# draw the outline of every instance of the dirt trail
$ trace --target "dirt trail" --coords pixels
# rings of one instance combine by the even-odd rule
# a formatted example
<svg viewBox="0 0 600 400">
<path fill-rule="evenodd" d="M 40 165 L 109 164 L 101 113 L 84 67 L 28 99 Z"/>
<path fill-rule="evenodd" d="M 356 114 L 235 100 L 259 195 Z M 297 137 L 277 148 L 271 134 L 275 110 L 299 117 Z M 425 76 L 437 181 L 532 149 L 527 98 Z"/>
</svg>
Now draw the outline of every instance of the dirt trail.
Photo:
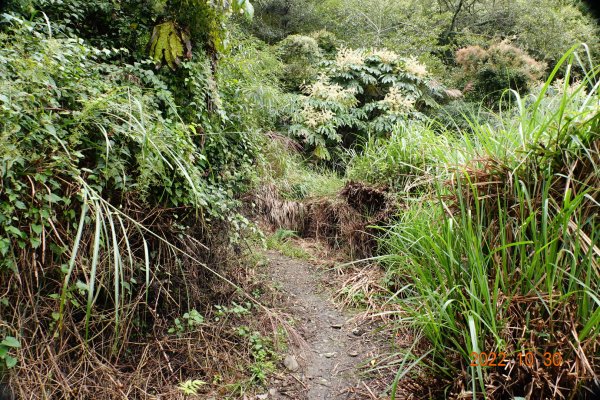
<svg viewBox="0 0 600 400">
<path fill-rule="evenodd" d="M 268 252 L 267 256 L 270 263 L 269 272 L 274 284 L 288 300 L 289 313 L 297 320 L 295 325 L 309 346 L 302 352 L 297 352 L 299 367 L 296 371 L 288 371 L 293 377 L 278 385 L 277 394 L 272 393 L 272 398 L 302 400 L 345 399 L 361 399 L 353 391 L 360 383 L 356 368 L 371 354 L 367 337 L 361 329 L 350 322 L 352 315 L 337 308 L 330 299 L 326 289 L 322 288 L 322 277 L 315 267 L 305 262 L 288 258 L 276 252 Z"/>
</svg>

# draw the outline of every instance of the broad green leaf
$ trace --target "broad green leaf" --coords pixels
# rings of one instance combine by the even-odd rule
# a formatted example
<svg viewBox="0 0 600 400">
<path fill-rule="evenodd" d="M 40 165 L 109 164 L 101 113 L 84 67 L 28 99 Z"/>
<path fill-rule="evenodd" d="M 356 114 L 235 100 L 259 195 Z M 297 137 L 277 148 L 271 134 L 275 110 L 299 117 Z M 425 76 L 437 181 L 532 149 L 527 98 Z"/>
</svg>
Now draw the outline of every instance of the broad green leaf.
<svg viewBox="0 0 600 400">
<path fill-rule="evenodd" d="M 174 21 L 168 21 L 154 27 L 153 33 L 149 45 L 149 50 L 150 56 L 154 59 L 158 66 L 162 65 L 163 61 L 173 70 L 180 66 L 182 57 L 191 58 L 191 42 L 189 37 L 184 31 L 180 29 Z"/>
<path fill-rule="evenodd" d="M 15 337 L 11 336 L 6 336 L 2 342 L 0 342 L 0 344 L 5 346 L 15 348 L 19 348 L 21 347 L 20 343 Z"/>
<path fill-rule="evenodd" d="M 17 359 L 11 356 L 7 355 L 5 358 L 6 367 L 9 369 L 13 368 L 17 363 Z"/>
<path fill-rule="evenodd" d="M 42 243 L 40 239 L 32 237 L 30 239 L 30 243 L 33 249 L 37 249 L 41 244 Z"/>
<path fill-rule="evenodd" d="M 62 199 L 61 197 L 53 193 L 48 194 L 44 195 L 44 199 L 49 202 L 51 203 L 55 203 L 61 201 Z"/>
<path fill-rule="evenodd" d="M 0 239 L 0 255 L 5 256 L 10 248 L 10 241 L 11 240 L 3 238 L 5 239 Z"/>
</svg>

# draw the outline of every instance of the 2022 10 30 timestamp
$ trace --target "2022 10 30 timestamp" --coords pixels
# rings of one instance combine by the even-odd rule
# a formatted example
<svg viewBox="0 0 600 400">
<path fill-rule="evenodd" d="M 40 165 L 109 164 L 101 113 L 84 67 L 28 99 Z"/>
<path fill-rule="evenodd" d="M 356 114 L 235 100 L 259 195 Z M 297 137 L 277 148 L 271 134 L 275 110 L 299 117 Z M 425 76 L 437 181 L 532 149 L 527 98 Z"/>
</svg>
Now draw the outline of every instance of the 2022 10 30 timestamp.
<svg viewBox="0 0 600 400">
<path fill-rule="evenodd" d="M 541 356 L 531 351 L 528 352 L 520 352 L 511 356 L 503 352 L 472 352 L 470 356 L 471 361 L 470 366 L 475 367 L 506 367 L 512 364 L 516 364 L 520 366 L 534 367 L 537 364 L 547 367 L 560 367 L 564 361 L 561 352 L 544 352 Z"/>
</svg>

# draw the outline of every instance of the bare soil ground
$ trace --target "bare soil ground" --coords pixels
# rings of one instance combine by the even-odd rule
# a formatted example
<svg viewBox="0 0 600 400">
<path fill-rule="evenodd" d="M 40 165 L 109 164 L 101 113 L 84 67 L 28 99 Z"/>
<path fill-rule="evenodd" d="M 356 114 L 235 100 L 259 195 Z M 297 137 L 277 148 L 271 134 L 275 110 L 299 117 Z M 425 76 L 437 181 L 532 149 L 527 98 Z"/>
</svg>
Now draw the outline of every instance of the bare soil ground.
<svg viewBox="0 0 600 400">
<path fill-rule="evenodd" d="M 291 259 L 276 252 L 267 252 L 269 262 L 268 273 L 275 287 L 284 298 L 287 311 L 294 319 L 294 326 L 306 342 L 304 346 L 289 349 L 286 359 L 285 375 L 281 375 L 272 382 L 274 387 L 267 397 L 277 399 L 314 400 L 333 399 L 379 399 L 371 390 L 359 372 L 360 367 L 370 362 L 378 347 L 376 335 L 372 335 L 372 328 L 357 325 L 357 320 L 351 312 L 339 308 L 332 302 L 330 291 L 324 287 L 328 277 L 316 267 L 305 261 Z"/>
</svg>

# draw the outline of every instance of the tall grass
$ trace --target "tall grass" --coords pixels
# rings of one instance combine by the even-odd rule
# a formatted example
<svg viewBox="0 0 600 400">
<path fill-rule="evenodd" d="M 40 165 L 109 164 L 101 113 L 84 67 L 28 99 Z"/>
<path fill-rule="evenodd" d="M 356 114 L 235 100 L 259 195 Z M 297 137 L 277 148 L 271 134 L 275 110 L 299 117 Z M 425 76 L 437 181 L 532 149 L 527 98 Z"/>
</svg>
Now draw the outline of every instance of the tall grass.
<svg viewBox="0 0 600 400">
<path fill-rule="evenodd" d="M 450 136 L 438 135 L 432 125 L 420 125 L 407 123 L 397 125 L 388 138 L 370 136 L 361 147 L 359 152 L 351 150 L 351 155 L 346 174 L 348 178 L 365 180 L 374 184 L 386 184 L 400 192 L 407 193 L 422 185 L 427 185 L 432 174 L 449 158 L 448 151 L 454 148 L 454 137 Z"/>
<path fill-rule="evenodd" d="M 432 352 L 422 361 L 445 382 L 451 397 L 494 398 L 525 396 L 530 398 L 571 397 L 598 383 L 600 367 L 600 238 L 597 232 L 600 188 L 600 96 L 594 68 L 578 85 L 570 85 L 570 72 L 577 59 L 575 47 L 562 60 L 566 65 L 565 85 L 556 85 L 554 79 L 561 65 L 557 66 L 535 98 L 517 98 L 516 113 L 497 116 L 499 124 L 471 124 L 470 132 L 461 134 L 452 141 L 455 148 L 442 147 L 451 143 L 437 140 L 428 142 L 436 159 L 446 158 L 435 170 L 436 183 L 421 200 L 423 205 L 415 211 L 403 214 L 382 241 L 385 265 L 409 283 L 396 297 L 402 309 L 399 320 L 421 330 Z M 509 367 L 488 366 L 479 361 L 472 363 L 474 353 L 505 353 Z M 545 353 L 560 353 L 564 362 L 559 366 L 544 366 Z M 523 364 L 523 354 L 533 352 L 535 362 L 531 365 Z M 548 94 L 553 84 L 559 95 Z"/>
<path fill-rule="evenodd" d="M 325 168 L 313 167 L 308 166 L 295 147 L 296 143 L 292 140 L 276 134 L 270 134 L 273 136 L 266 138 L 261 166 L 263 170 L 260 175 L 266 180 L 270 180 L 276 185 L 283 197 L 289 199 L 298 200 L 306 198 L 331 196 L 337 194 L 344 184 L 344 180 L 335 172 Z"/>
</svg>

